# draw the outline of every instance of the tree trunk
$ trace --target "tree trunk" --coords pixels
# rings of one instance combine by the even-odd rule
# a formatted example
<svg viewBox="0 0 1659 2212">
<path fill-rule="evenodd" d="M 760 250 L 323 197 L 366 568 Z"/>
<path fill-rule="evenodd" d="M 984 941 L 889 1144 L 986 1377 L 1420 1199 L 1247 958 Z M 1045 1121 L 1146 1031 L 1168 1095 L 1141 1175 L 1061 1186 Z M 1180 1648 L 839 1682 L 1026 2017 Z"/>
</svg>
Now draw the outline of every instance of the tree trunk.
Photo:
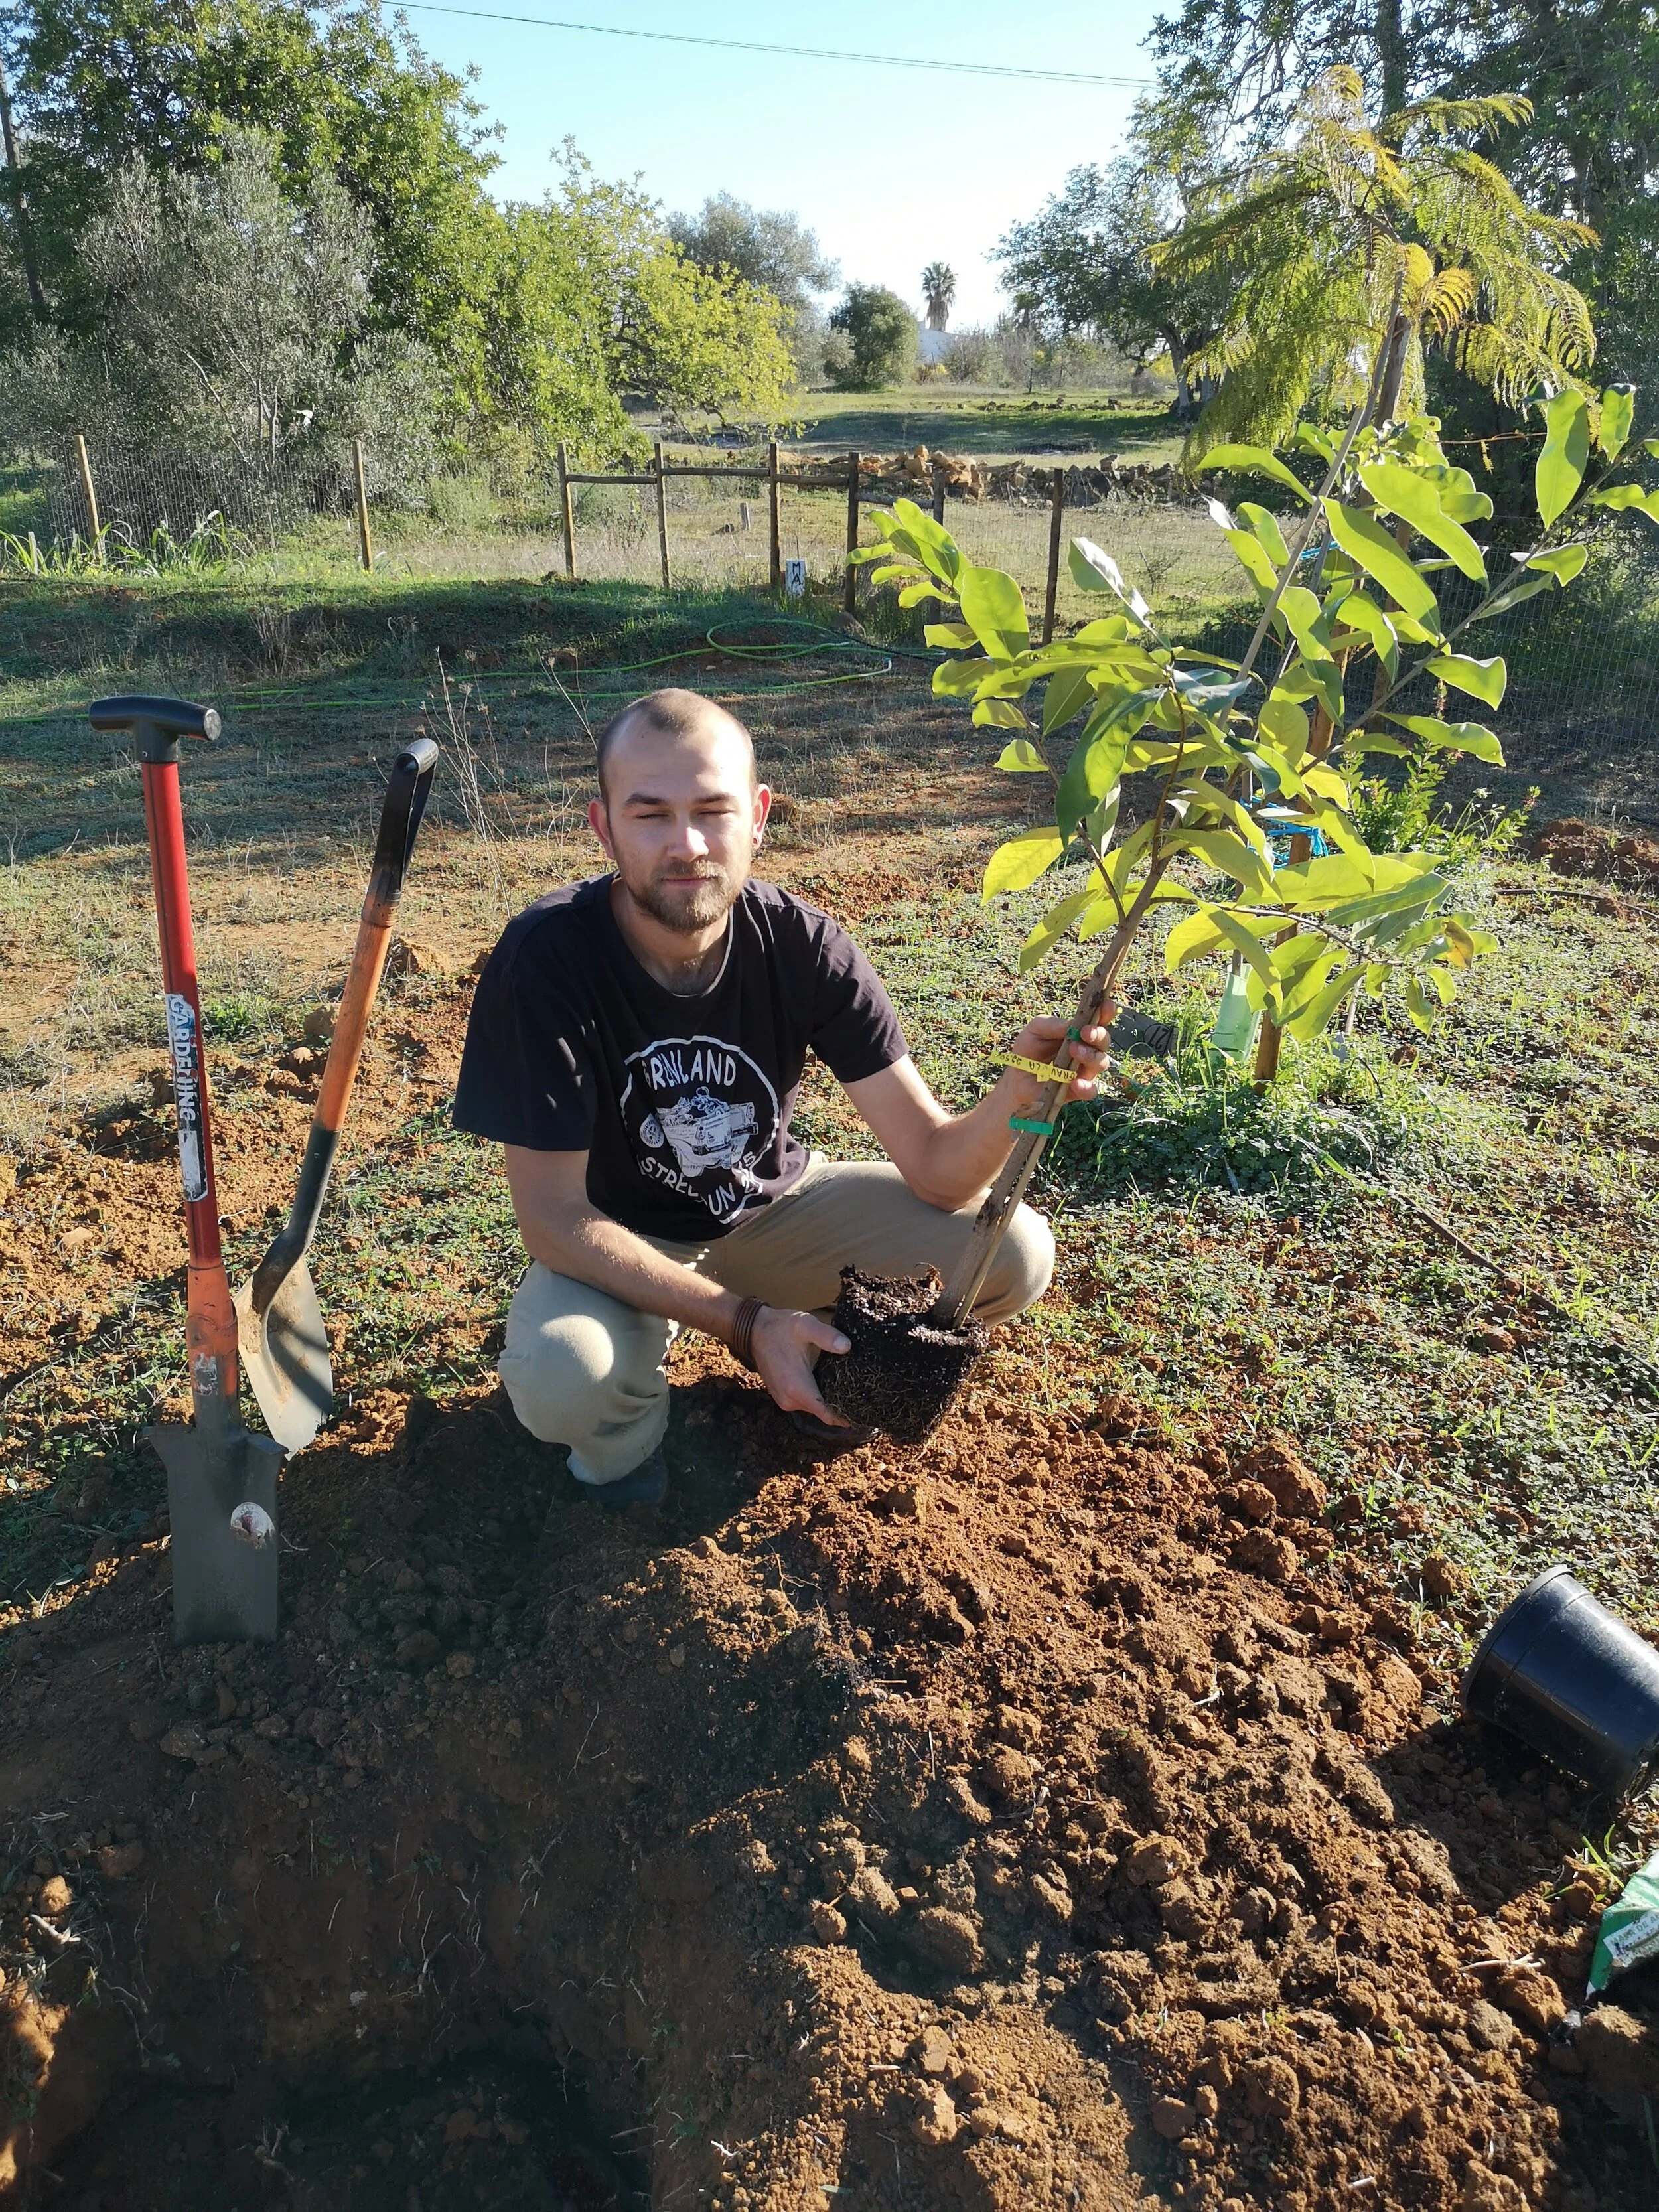
<svg viewBox="0 0 1659 2212">
<path fill-rule="evenodd" d="M 1195 409 L 1186 368 L 1188 355 L 1178 331 L 1162 327 L 1160 333 L 1164 338 L 1170 359 L 1172 375 L 1176 388 L 1176 397 L 1172 411 L 1176 421 L 1185 421 L 1194 412 Z"/>
<path fill-rule="evenodd" d="M 0 62 L 0 133 L 11 182 L 12 197 L 17 226 L 20 254 L 32 307 L 37 318 L 44 320 L 48 312 L 32 248 L 27 193 L 18 157 L 9 86 L 3 62 Z"/>
<path fill-rule="evenodd" d="M 1395 113 L 1405 106 L 1409 95 L 1407 43 L 1402 19 L 1401 0 L 1377 0 L 1374 32 L 1381 73 L 1382 106 L 1384 116 Z"/>
<path fill-rule="evenodd" d="M 1373 421 L 1381 428 L 1394 420 L 1403 381 L 1403 374 L 1413 328 L 1411 317 L 1403 311 L 1395 311 L 1384 342 L 1385 357 Z"/>
</svg>

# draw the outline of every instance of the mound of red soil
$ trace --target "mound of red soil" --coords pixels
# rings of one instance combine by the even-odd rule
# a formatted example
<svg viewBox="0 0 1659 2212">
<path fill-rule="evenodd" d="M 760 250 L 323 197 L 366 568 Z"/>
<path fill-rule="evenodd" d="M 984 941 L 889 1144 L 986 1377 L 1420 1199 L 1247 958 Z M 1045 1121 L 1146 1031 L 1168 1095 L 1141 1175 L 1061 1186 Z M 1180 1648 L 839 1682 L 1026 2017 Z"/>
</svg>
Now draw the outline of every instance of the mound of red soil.
<svg viewBox="0 0 1659 2212">
<path fill-rule="evenodd" d="M 1565 818 L 1541 824 L 1531 839 L 1531 849 L 1558 874 L 1607 881 L 1640 890 L 1659 888 L 1659 836 L 1638 830 L 1623 836 L 1576 818 Z"/>
<path fill-rule="evenodd" d="M 1561 2024 L 1587 1966 L 1589 1888 L 1565 1889 L 1559 1850 L 1584 1832 L 1588 1800 L 1494 1740 L 1432 1717 L 1449 1690 L 1413 1645 L 1407 1616 L 1320 1519 L 1323 1491 L 1282 1436 L 1188 1460 L 970 1395 L 920 1453 L 876 1445 L 824 1468 L 790 1457 L 799 1442 L 755 1389 L 709 1371 L 678 1395 L 667 1509 L 598 1516 L 493 1395 L 362 1404 L 286 1477 L 283 1632 L 274 1646 L 169 1650 L 167 1552 L 154 1541 L 95 1569 L 96 1589 L 12 1640 L 0 1781 L 9 1820 L 0 2192 L 87 2212 L 617 2203 L 735 2208 L 1180 2206 L 1343 2212 L 1357 2203 L 1491 2212 L 1646 2204 L 1641 2176 L 1600 2166 L 1584 2065 L 1624 2093 L 1656 2063 L 1659 2023 L 1629 1994 L 1606 2053 L 1579 2055 Z"/>
</svg>

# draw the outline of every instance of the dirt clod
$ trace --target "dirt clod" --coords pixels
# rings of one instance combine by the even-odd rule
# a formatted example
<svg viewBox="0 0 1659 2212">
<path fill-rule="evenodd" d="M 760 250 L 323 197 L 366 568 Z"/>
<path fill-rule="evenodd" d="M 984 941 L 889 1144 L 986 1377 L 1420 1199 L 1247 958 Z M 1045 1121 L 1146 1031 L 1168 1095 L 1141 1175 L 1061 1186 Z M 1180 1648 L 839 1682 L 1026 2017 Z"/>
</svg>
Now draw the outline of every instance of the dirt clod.
<svg viewBox="0 0 1659 2212">
<path fill-rule="evenodd" d="M 825 1401 L 858 1427 L 881 1431 L 900 1444 L 918 1445 L 930 1436 L 986 1346 L 987 1334 L 977 1322 L 953 1331 L 933 1328 L 923 1319 L 938 1297 L 938 1278 L 878 1279 L 846 1267 L 832 1322 L 853 1346 L 848 1354 L 821 1360 L 817 1375 Z"/>
</svg>

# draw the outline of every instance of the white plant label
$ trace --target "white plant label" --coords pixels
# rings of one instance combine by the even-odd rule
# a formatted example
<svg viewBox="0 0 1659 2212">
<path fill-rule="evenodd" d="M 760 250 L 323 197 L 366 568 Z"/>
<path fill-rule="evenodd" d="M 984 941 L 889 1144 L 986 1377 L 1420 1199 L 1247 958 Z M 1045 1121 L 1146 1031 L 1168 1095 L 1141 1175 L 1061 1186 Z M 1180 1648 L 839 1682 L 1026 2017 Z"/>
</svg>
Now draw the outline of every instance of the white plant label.
<svg viewBox="0 0 1659 2212">
<path fill-rule="evenodd" d="M 806 563 L 804 558 L 790 558 L 784 562 L 784 586 L 786 597 L 793 600 L 802 600 L 805 598 L 807 585 Z"/>
</svg>

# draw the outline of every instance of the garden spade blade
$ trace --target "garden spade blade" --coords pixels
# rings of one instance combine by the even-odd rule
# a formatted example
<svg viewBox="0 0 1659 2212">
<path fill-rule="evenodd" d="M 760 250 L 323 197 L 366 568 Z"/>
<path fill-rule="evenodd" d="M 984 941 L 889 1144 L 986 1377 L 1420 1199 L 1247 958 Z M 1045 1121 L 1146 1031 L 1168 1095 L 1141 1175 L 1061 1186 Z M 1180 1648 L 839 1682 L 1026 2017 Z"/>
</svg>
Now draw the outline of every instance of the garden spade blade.
<svg viewBox="0 0 1659 2212">
<path fill-rule="evenodd" d="M 248 1379 L 273 1437 L 291 1454 L 312 1443 L 334 1404 L 331 1358 L 325 1328 L 306 1259 L 324 1202 L 372 1011 L 390 944 L 392 921 L 434 772 L 438 747 L 422 738 L 401 753 L 394 763 L 382 808 L 376 850 L 355 948 L 289 1220 L 234 1300 L 240 1347 Z"/>
<path fill-rule="evenodd" d="M 245 1433 L 240 1414 L 236 1320 L 222 1255 L 178 765 L 180 738 L 216 738 L 221 720 L 213 709 L 167 698 L 125 696 L 100 701 L 89 711 L 94 729 L 132 733 L 138 753 L 161 944 L 167 1028 L 188 1243 L 185 1345 L 195 1424 L 161 1424 L 145 1431 L 167 1472 L 175 1643 L 273 1639 L 277 1627 L 276 1478 L 283 1456 L 278 1446 Z"/>
<path fill-rule="evenodd" d="M 167 1468 L 173 1588 L 174 1640 L 179 1644 L 276 1638 L 278 1624 L 278 1583 L 276 1530 L 277 1479 L 284 1454 L 277 1444 L 244 1431 L 233 1407 L 198 1417 L 195 1425 L 165 1423 L 143 1431 Z"/>
</svg>

